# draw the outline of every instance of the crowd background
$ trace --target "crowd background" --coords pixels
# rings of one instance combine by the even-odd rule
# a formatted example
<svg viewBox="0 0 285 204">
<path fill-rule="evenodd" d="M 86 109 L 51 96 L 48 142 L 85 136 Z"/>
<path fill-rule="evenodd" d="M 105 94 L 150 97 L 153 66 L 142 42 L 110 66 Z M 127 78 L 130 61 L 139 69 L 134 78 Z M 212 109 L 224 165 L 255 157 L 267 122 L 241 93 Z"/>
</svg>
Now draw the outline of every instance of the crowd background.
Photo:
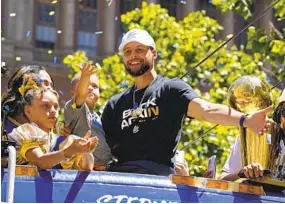
<svg viewBox="0 0 285 204">
<path fill-rule="evenodd" d="M 271 0 L 246 0 L 242 1 L 194 0 L 183 1 L 177 0 L 151 0 L 145 1 L 135 0 L 34 0 L 3 0 L 1 7 L 2 32 L 1 37 L 1 56 L 8 69 L 2 76 L 1 88 L 4 93 L 7 86 L 7 78 L 22 64 L 35 64 L 44 65 L 55 81 L 55 87 L 60 95 L 61 106 L 70 98 L 70 79 L 79 70 L 74 66 L 82 62 L 92 61 L 101 65 L 102 69 L 99 73 L 101 93 L 100 100 L 97 105 L 98 110 L 102 109 L 104 104 L 111 96 L 128 87 L 132 84 L 131 78 L 125 73 L 121 58 L 117 52 L 117 48 L 123 34 L 128 30 L 134 28 L 141 28 L 146 30 L 154 37 L 159 55 L 156 67 L 158 72 L 170 77 L 180 77 L 184 74 L 230 36 L 238 31 L 270 5 Z M 221 50 L 195 70 L 193 70 L 183 79 L 193 87 L 203 98 L 215 103 L 227 104 L 227 90 L 234 80 L 243 75 L 254 75 L 273 85 L 285 78 L 285 0 L 281 1 L 252 27 Z M 185 148 L 185 157 L 189 164 L 190 174 L 200 175 L 207 167 L 207 158 L 215 154 L 217 158 L 217 168 L 219 173 L 227 157 L 238 133 L 238 129 L 219 126 L 202 139 L 197 141 Z M 186 119 L 179 148 L 180 149 L 211 127 L 209 123 Z M 285 86 L 284 82 L 272 91 L 276 99 Z"/>
</svg>

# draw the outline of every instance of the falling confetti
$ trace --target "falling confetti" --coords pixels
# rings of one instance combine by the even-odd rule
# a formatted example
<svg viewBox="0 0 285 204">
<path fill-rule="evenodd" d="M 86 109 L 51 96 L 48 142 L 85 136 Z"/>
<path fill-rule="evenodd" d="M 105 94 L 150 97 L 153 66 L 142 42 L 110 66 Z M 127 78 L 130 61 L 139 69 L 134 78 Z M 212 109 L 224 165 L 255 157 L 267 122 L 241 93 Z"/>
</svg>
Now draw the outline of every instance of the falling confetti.
<svg viewBox="0 0 285 204">
<path fill-rule="evenodd" d="M 16 13 L 10 13 L 10 17 L 12 17 L 16 16 Z"/>
<path fill-rule="evenodd" d="M 54 56 L 53 61 L 54 64 L 58 63 L 57 62 L 57 58 L 58 57 Z"/>
<path fill-rule="evenodd" d="M 51 16 L 55 14 L 55 11 L 50 11 L 49 14 Z"/>
<path fill-rule="evenodd" d="M 28 37 L 30 35 L 31 31 L 30 30 L 26 32 L 26 37 Z"/>
<path fill-rule="evenodd" d="M 188 3 L 185 1 L 180 1 L 180 3 L 184 4 Z"/>
<path fill-rule="evenodd" d="M 57 0 L 54 0 L 50 3 L 55 4 L 57 3 Z"/>
<path fill-rule="evenodd" d="M 16 59 L 16 61 L 21 61 L 21 57 L 17 56 Z"/>
<path fill-rule="evenodd" d="M 107 0 L 108 3 L 109 1 L 108 5 L 109 7 L 112 3 L 112 0 Z"/>
<path fill-rule="evenodd" d="M 228 39 L 233 37 L 233 34 L 230 34 L 226 36 Z"/>
<path fill-rule="evenodd" d="M 119 20 L 118 19 L 117 15 L 115 18 L 115 21 Z"/>
<path fill-rule="evenodd" d="M 219 63 L 217 63 L 217 67 L 220 68 L 224 67 L 223 66 L 223 64 Z"/>
<path fill-rule="evenodd" d="M 7 105 L 5 105 L 4 108 L 5 111 L 8 111 L 9 110 L 9 106 Z"/>
<path fill-rule="evenodd" d="M 64 94 L 60 89 L 59 92 L 62 97 Z"/>
<path fill-rule="evenodd" d="M 173 46 L 175 48 L 179 48 L 179 46 L 176 42 Z"/>
<path fill-rule="evenodd" d="M 49 51 L 46 53 L 51 54 L 54 52 L 52 50 L 47 50 Z"/>
<path fill-rule="evenodd" d="M 58 30 L 57 33 L 60 34 L 63 32 L 60 30 Z"/>
<path fill-rule="evenodd" d="M 95 65 L 99 71 L 100 70 L 102 69 L 102 68 L 99 63 L 96 63 Z"/>
<path fill-rule="evenodd" d="M 98 35 L 103 33 L 103 31 L 99 31 L 95 32 L 95 35 Z"/>
<path fill-rule="evenodd" d="M 121 85 L 120 83 L 120 88 L 125 88 L 128 84 L 128 82 L 126 81 L 122 81 Z"/>
<path fill-rule="evenodd" d="M 1 40 L 4 41 L 5 39 L 5 37 L 1 37 Z"/>
</svg>

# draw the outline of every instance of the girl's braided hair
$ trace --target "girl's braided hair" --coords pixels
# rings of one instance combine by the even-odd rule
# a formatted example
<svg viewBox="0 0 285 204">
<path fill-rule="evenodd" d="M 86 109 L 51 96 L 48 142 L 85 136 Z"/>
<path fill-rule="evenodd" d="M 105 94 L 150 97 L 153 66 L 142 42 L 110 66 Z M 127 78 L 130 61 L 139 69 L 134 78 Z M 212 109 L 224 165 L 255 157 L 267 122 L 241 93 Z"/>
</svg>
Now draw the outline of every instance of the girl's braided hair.
<svg viewBox="0 0 285 204">
<path fill-rule="evenodd" d="M 6 116 L 14 117 L 15 116 L 20 115 L 24 115 L 24 105 L 26 104 L 24 99 L 19 90 L 19 89 L 23 84 L 25 75 L 32 74 L 38 75 L 40 71 L 44 70 L 45 71 L 46 71 L 45 67 L 37 65 L 26 65 L 28 66 L 23 66 L 15 72 L 8 82 L 8 87 L 7 94 L 3 96 L 1 107 L 2 107 L 1 112 L 3 116 L 3 112 L 5 109 Z"/>
<path fill-rule="evenodd" d="M 20 92 L 23 98 L 23 106 L 27 105 L 31 105 L 34 98 L 35 97 L 39 97 L 43 96 L 43 93 L 49 91 L 53 93 L 58 99 L 59 97 L 58 93 L 54 90 L 50 88 L 45 88 L 47 87 L 42 86 L 42 82 L 40 78 L 37 75 L 33 74 L 26 74 L 23 79 L 23 83 L 21 87 L 19 88 L 19 92 Z"/>
</svg>

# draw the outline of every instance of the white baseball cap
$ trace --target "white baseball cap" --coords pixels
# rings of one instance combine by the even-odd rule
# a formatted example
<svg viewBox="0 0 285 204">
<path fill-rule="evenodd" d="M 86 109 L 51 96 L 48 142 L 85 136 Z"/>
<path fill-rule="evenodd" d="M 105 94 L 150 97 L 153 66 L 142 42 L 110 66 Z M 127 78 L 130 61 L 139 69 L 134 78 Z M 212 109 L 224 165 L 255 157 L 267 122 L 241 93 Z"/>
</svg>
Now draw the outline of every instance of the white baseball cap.
<svg viewBox="0 0 285 204">
<path fill-rule="evenodd" d="M 123 36 L 122 41 L 119 47 L 119 51 L 121 52 L 125 46 L 127 44 L 131 42 L 137 42 L 142 44 L 148 46 L 152 47 L 154 49 L 156 48 L 154 40 L 147 31 L 139 29 L 133 29 L 129 31 Z"/>
</svg>

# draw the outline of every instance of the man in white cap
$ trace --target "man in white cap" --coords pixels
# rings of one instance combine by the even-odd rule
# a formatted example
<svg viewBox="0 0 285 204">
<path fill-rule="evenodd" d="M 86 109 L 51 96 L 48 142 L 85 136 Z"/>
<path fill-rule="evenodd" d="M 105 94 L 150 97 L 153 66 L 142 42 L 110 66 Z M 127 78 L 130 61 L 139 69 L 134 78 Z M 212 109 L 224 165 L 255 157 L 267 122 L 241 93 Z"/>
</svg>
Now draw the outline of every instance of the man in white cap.
<svg viewBox="0 0 285 204">
<path fill-rule="evenodd" d="M 250 178 L 262 177 L 264 172 L 263 173 L 263 168 L 261 164 L 257 163 L 252 163 L 244 167 L 242 165 L 242 160 L 240 142 L 240 137 L 238 137 L 225 164 L 222 170 L 222 172 L 219 178 L 219 179 L 224 180 L 234 181 L 238 179 L 239 179 L 239 173 L 243 173 L 245 177 Z M 280 147 L 283 147 L 283 153 L 285 150 L 284 148 L 285 134 L 285 88 L 279 99 L 279 103 L 275 110 L 274 109 L 273 118 L 274 122 L 276 122 L 276 130 L 277 132 L 272 134 L 276 135 L 281 134 L 277 137 L 280 138 Z M 281 155 L 282 151 L 280 151 Z"/>
<path fill-rule="evenodd" d="M 271 110 L 270 107 L 247 116 L 226 106 L 207 102 L 200 98 L 193 88 L 179 78 L 170 79 L 157 75 L 154 66 L 154 62 L 157 57 L 157 53 L 155 43 L 153 39 L 146 30 L 134 29 L 125 34 L 119 47 L 126 70 L 134 79 L 134 85 L 125 91 L 112 97 L 108 102 L 104 110 L 102 117 L 102 122 L 104 130 L 106 134 L 106 140 L 110 147 L 113 155 L 118 159 L 116 164 L 109 167 L 109 171 L 129 172 L 146 174 L 167 175 L 174 173 L 172 159 L 176 151 L 178 143 L 180 139 L 182 130 L 182 124 L 184 116 L 219 124 L 236 126 L 241 125 L 250 128 L 257 133 L 261 133 L 269 127 L 272 121 L 267 118 L 267 112 Z"/>
</svg>

